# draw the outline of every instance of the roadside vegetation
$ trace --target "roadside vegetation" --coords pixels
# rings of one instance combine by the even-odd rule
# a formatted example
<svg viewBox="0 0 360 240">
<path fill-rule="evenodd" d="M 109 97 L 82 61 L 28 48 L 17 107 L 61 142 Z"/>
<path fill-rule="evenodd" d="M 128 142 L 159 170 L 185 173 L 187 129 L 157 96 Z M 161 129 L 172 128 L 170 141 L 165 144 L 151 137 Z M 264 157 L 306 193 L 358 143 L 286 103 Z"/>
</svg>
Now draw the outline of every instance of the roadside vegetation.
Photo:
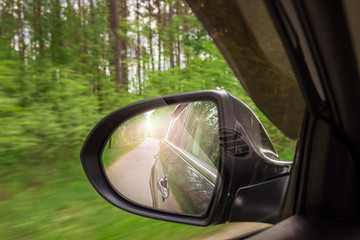
<svg viewBox="0 0 360 240">
<path fill-rule="evenodd" d="M 102 159 L 103 161 L 103 165 L 105 169 L 127 153 L 134 149 L 142 143 L 145 139 L 147 135 L 145 124 L 146 124 L 146 120 L 143 115 L 139 115 L 127 121 L 120 126 L 113 132 L 111 137 L 109 138 L 107 143 L 103 151 Z"/>
<path fill-rule="evenodd" d="M 242 88 L 216 47 L 185 4 L 179 1 L 105 0 L 62 1 L 58 0 L 14 0 L 0 2 L 0 217 L 0 239 L 190 239 L 216 231 L 223 226 L 203 228 L 158 221 L 132 215 L 117 209 L 101 198 L 87 180 L 81 166 L 79 156 L 82 144 L 93 126 L 105 115 L 132 102 L 161 95 L 207 89 L 225 89 L 238 97 L 252 108 L 265 126 L 282 160 L 291 160 L 296 142 L 288 139 L 264 117 Z"/>
</svg>

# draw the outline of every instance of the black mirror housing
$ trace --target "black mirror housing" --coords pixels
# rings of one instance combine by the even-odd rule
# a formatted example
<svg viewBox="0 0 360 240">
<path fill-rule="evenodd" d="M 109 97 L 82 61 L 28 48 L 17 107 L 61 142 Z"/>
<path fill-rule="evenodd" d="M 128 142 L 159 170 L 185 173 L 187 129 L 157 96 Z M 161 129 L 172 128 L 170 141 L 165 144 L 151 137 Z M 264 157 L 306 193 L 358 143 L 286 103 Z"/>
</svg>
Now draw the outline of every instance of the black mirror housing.
<svg viewBox="0 0 360 240">
<path fill-rule="evenodd" d="M 108 201 L 116 207 L 135 214 L 156 219 L 201 226 L 213 225 L 230 221 L 259 221 L 272 223 L 279 220 L 286 191 L 291 163 L 280 161 L 272 144 L 258 118 L 244 103 L 225 91 L 209 90 L 204 91 L 176 94 L 153 98 L 128 105 L 109 114 L 96 125 L 88 136 L 81 151 L 81 161 L 85 172 L 93 187 Z M 209 207 L 205 214 L 200 216 L 164 211 L 137 204 L 119 194 L 109 182 L 102 163 L 102 153 L 109 138 L 118 126 L 134 116 L 154 109 L 171 105 L 190 103 L 197 101 L 210 101 L 216 104 L 219 118 L 220 163 L 214 193 Z M 262 209 L 256 208 L 256 203 L 261 201 Z"/>
</svg>

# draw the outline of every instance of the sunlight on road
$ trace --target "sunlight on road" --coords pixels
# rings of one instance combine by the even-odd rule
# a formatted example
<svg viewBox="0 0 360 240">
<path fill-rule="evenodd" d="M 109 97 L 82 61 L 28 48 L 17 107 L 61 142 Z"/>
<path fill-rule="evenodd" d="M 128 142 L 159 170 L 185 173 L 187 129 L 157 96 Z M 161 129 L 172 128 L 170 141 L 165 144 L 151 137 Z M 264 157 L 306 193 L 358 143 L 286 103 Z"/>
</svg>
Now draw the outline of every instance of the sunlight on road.
<svg viewBox="0 0 360 240">
<path fill-rule="evenodd" d="M 112 185 L 125 197 L 135 202 L 143 205 L 152 207 L 152 203 L 149 182 L 152 167 L 155 161 L 154 155 L 158 152 L 159 146 L 159 140 L 149 137 L 144 140 L 144 142 L 133 150 L 120 158 L 105 170 Z"/>
</svg>

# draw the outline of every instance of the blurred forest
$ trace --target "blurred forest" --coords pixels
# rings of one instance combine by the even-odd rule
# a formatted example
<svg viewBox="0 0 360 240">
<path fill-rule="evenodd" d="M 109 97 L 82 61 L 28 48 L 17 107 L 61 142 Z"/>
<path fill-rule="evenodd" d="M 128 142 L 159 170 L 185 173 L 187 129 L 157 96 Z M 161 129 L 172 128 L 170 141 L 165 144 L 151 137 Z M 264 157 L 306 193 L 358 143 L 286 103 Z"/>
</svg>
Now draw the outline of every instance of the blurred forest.
<svg viewBox="0 0 360 240">
<path fill-rule="evenodd" d="M 120 211 L 106 203 L 92 188 L 83 173 L 79 158 L 79 154 L 82 144 L 90 130 L 103 116 L 120 107 L 139 100 L 161 95 L 207 89 L 224 89 L 240 98 L 254 110 L 267 129 L 281 157 L 285 160 L 291 160 L 295 144 L 283 136 L 259 111 L 242 88 L 218 50 L 184 2 L 176 0 L 0 0 L 0 127 L 1 131 L 0 146 L 0 239 L 51 239 L 55 238 L 120 239 L 174 239 L 195 238 L 200 234 L 211 233 L 220 227 L 206 229 L 146 219 Z"/>
</svg>

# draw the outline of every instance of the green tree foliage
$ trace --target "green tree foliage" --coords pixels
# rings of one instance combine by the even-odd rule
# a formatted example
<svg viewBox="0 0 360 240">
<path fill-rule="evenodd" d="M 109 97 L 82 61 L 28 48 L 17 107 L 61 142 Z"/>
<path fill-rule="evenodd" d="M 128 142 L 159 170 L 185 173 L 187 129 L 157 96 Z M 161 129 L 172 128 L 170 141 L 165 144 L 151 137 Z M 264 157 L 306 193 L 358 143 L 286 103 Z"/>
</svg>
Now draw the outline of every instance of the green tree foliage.
<svg viewBox="0 0 360 240">
<path fill-rule="evenodd" d="M 7 221 L 0 224 L 0 238 L 39 238 L 50 239 L 59 236 L 40 232 L 45 229 L 51 230 L 57 223 L 40 214 L 36 220 L 30 217 L 33 213 L 30 207 L 37 201 L 42 201 L 48 205 L 50 210 L 35 205 L 34 211 L 42 211 L 54 216 L 62 211 L 74 211 L 74 206 L 64 204 L 68 201 L 80 207 L 80 211 L 91 218 L 90 209 L 84 208 L 82 201 L 88 200 L 79 196 L 72 202 L 71 197 L 62 197 L 54 189 L 62 189 L 69 194 L 77 194 L 77 189 L 81 189 L 83 193 L 91 191 L 80 167 L 79 154 L 82 144 L 91 128 L 104 116 L 110 112 L 135 101 L 161 95 L 207 89 L 224 89 L 239 97 L 255 111 L 269 132 L 279 152 L 290 152 L 283 157 L 290 156 L 295 143 L 287 139 L 262 115 L 242 88 L 212 41 L 207 35 L 187 6 L 178 0 L 135 0 L 12 0 L 0 2 L 0 175 L 0 208 L 7 209 L 0 213 Z M 21 210 L 23 219 L 29 218 L 28 229 L 25 225 L 17 224 L 18 206 L 29 206 Z M 71 222 L 64 221 L 59 230 L 66 238 Z M 100 239 L 115 231 L 116 227 L 101 235 L 93 235 Z M 120 14 L 115 23 L 109 5 L 115 7 L 113 14 Z M 82 218 L 84 229 L 93 224 Z M 110 226 L 115 226 L 118 218 L 112 217 L 113 222 L 106 222 Z M 83 238 L 82 234 L 74 230 L 75 236 Z M 63 186 L 69 186 L 71 190 L 65 191 Z M 20 232 L 25 232 L 28 236 L 19 236 Z M 90 198 L 96 197 L 95 192 Z M 100 204 L 97 210 L 101 212 Z"/>
</svg>

